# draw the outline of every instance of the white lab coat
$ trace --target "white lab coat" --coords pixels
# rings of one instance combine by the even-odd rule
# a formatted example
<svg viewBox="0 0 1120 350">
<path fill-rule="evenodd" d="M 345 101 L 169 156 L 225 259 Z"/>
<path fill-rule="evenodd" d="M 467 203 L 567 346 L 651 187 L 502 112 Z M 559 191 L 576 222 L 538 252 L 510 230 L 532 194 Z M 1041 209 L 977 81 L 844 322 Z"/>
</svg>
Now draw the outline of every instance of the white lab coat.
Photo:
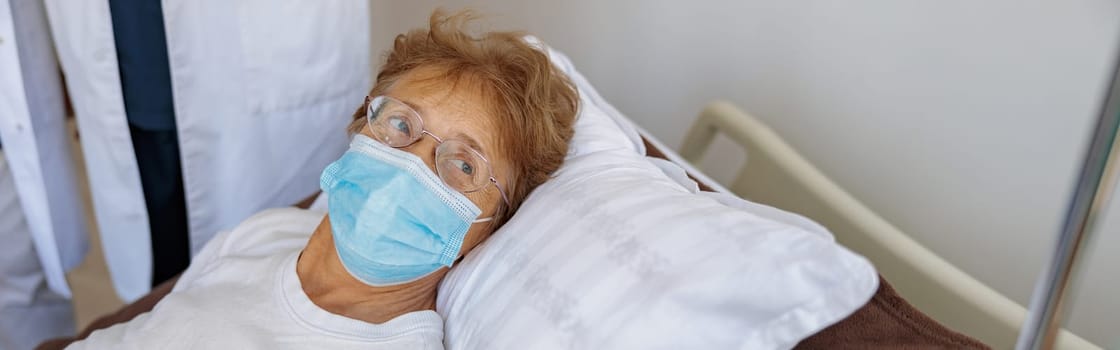
<svg viewBox="0 0 1120 350">
<path fill-rule="evenodd" d="M 42 1 L 0 1 L 0 142 L 13 178 L 17 196 L 49 288 L 56 293 L 68 298 L 71 294 L 64 273 L 81 262 L 88 247 L 87 235 L 65 123 L 63 87 Z M 0 242 L 0 255 L 15 256 L 25 254 L 8 250 L 28 247 Z M 30 299 L 31 295 L 16 296 L 4 294 L 0 298 Z M 2 220 L 16 220 L 5 216 Z M 2 193 L 8 197 L 14 193 Z"/>
<path fill-rule="evenodd" d="M 361 103 L 370 85 L 368 2 L 363 0 L 308 1 L 304 0 L 166 0 L 162 2 L 190 231 L 191 251 L 195 255 L 218 230 L 228 229 L 262 208 L 289 205 L 317 191 L 320 170 L 345 150 L 348 118 Z M 132 300 L 148 292 L 152 270 L 148 219 L 124 108 L 108 1 L 46 0 L 57 48 L 78 122 L 91 185 L 93 200 L 106 258 L 116 290 L 124 300 Z"/>
</svg>

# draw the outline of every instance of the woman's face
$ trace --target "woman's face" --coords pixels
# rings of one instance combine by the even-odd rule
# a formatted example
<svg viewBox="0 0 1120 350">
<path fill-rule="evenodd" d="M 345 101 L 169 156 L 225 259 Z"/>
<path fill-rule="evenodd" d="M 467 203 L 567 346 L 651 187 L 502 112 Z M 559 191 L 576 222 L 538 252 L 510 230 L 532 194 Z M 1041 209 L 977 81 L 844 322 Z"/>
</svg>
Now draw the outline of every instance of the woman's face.
<svg viewBox="0 0 1120 350">
<path fill-rule="evenodd" d="M 466 79 L 457 84 L 438 77 L 439 70 L 419 68 L 404 76 L 383 94 L 407 104 L 422 117 L 424 130 L 444 140 L 454 139 L 478 146 L 476 150 L 489 161 L 493 176 L 504 189 L 508 189 L 510 169 L 508 160 L 499 152 L 495 127 L 495 119 L 487 109 L 477 89 Z M 481 189 L 463 194 L 482 210 L 481 218 L 494 216 L 502 202 L 501 193 L 492 183 Z M 424 135 L 414 143 L 399 149 L 413 154 L 423 159 L 430 170 L 436 173 L 435 160 L 435 151 L 439 143 L 432 137 Z M 474 223 L 468 231 L 459 253 L 460 258 L 490 235 L 490 222 Z M 373 137 L 368 127 L 362 129 L 361 133 Z"/>
</svg>

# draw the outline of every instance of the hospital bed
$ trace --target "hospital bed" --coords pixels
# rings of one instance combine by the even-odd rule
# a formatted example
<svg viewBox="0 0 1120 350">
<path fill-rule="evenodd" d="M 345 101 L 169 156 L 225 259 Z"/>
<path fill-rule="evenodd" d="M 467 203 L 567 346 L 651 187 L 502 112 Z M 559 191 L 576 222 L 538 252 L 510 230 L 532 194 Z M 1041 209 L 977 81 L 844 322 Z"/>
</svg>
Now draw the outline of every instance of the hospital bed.
<svg viewBox="0 0 1120 350">
<path fill-rule="evenodd" d="M 683 167 L 703 190 L 734 193 L 750 200 L 805 215 L 829 228 L 839 242 L 870 259 L 884 278 L 874 298 L 852 316 L 806 340 L 800 348 L 844 348 L 863 347 L 849 339 L 841 346 L 833 346 L 837 338 L 843 339 L 856 331 L 874 339 L 860 339 L 857 343 L 889 348 L 898 343 L 882 343 L 889 337 L 899 338 L 912 345 L 920 345 L 930 337 L 954 337 L 953 329 L 975 338 L 996 349 L 1010 349 L 1026 312 L 1024 308 L 962 271 L 924 247 L 872 211 L 837 185 L 799 154 L 775 132 L 757 119 L 726 102 L 714 102 L 702 111 L 687 135 L 679 154 L 644 130 L 639 129 L 648 156 L 666 159 Z M 748 157 L 735 179 L 725 186 L 713 180 L 697 167 L 717 135 L 724 135 L 741 147 Z M 84 337 L 94 330 L 125 321 L 151 309 L 160 298 L 171 291 L 173 280 L 154 289 L 150 294 L 112 314 L 96 321 L 79 336 Z M 1063 329 L 1058 339 L 1056 349 L 1098 349 L 1098 347 Z M 316 197 L 312 196 L 296 205 L 304 208 L 312 206 Z M 888 320 L 876 313 L 898 316 Z"/>
<path fill-rule="evenodd" d="M 716 102 L 704 109 L 692 126 L 678 154 L 603 101 L 585 79 L 576 72 L 567 58 L 557 54 L 555 58 L 580 88 L 584 107 L 580 120 L 593 121 L 584 113 L 591 103 L 607 114 L 597 116 L 594 125 L 608 126 L 612 124 L 636 130 L 623 144 L 638 143 L 635 149 L 649 157 L 663 159 L 692 179 L 700 190 L 730 194 L 806 216 L 827 228 L 841 244 L 866 257 L 873 263 L 881 276 L 873 296 L 864 304 L 853 304 L 848 315 L 830 326 L 824 325 L 795 347 L 808 349 L 923 348 L 984 348 L 974 338 L 996 349 L 1011 348 L 1026 313 L 1024 308 L 953 266 L 890 224 L 838 186 L 786 143 L 780 136 L 757 119 L 725 102 Z M 478 248 L 446 278 L 462 288 L 441 288 L 440 306 L 448 319 L 460 317 L 467 308 L 445 300 L 444 295 L 494 294 L 509 291 L 491 288 L 497 275 L 516 276 L 515 272 L 501 271 L 523 269 L 498 266 L 502 261 L 478 255 Z M 571 297 L 549 288 L 548 281 L 533 277 L 516 286 L 530 305 L 514 305 L 523 308 L 544 307 L 542 315 L 553 320 L 560 331 L 579 337 L 581 330 L 596 332 L 601 324 L 581 328 L 568 309 L 552 308 L 556 305 L 579 306 Z M 696 167 L 716 135 L 724 135 L 743 148 L 747 159 L 737 177 L 725 186 L 711 179 Z M 129 320 L 141 313 L 148 311 L 171 290 L 175 280 L 171 280 L 115 313 L 98 319 L 77 337 L 86 337 L 94 330 Z M 1097 349 L 1094 345 L 1066 331 L 1062 331 L 1056 344 L 1058 349 Z M 486 329 L 450 330 L 456 327 L 475 327 L 486 322 L 462 322 L 455 326 L 448 325 L 447 337 L 460 337 L 444 341 L 459 342 L 463 334 Z M 325 205 L 313 196 L 297 205 L 305 208 Z M 485 244 L 509 244 L 515 240 L 491 237 Z M 60 339 L 42 348 L 60 348 L 73 339 Z M 465 348 L 488 348 L 488 339 L 474 339 L 476 344 Z M 561 303 L 532 305 L 543 295 Z M 621 252 L 634 253 L 635 246 L 623 241 Z M 513 261 L 528 261 L 534 256 L 513 254 Z M 601 137 L 595 136 L 587 146 L 600 146 Z M 575 207 L 577 213 L 596 215 L 600 213 Z M 583 136 L 598 135 L 594 129 L 584 129 Z M 732 330 L 731 337 L 741 336 L 745 330 Z M 619 258 L 611 252 L 607 252 L 606 259 Z M 773 218 L 796 221 L 787 215 Z M 683 187 L 669 190 L 679 195 Z M 607 225 L 616 224 L 608 220 L 598 222 Z M 504 303 L 514 303 L 504 298 L 498 298 Z M 770 252 L 779 256 L 786 251 Z M 511 335 L 507 332 L 489 335 Z M 680 286 L 661 286 L 672 289 Z"/>
</svg>

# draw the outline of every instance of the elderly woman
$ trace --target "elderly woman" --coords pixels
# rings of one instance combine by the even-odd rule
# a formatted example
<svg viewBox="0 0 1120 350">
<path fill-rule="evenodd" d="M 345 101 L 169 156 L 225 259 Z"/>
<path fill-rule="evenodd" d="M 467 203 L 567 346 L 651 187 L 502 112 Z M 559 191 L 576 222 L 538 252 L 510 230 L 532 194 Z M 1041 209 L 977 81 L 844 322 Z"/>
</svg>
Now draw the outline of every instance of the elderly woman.
<svg viewBox="0 0 1120 350">
<path fill-rule="evenodd" d="M 119 349 L 126 348 L 358 348 L 399 349 L 442 348 L 442 319 L 434 310 L 438 283 L 457 259 L 469 252 L 514 214 L 528 194 L 562 164 L 579 100 L 573 85 L 549 61 L 546 54 L 525 43 L 517 33 L 496 32 L 474 37 L 461 30 L 469 15 L 444 16 L 437 12 L 430 18 L 430 28 L 399 35 L 367 99 L 354 116 L 350 149 L 322 172 L 320 186 L 329 199 L 327 216 L 292 208 L 262 212 L 208 243 L 170 293 L 151 311 L 128 322 L 95 332 L 70 348 Z"/>
</svg>

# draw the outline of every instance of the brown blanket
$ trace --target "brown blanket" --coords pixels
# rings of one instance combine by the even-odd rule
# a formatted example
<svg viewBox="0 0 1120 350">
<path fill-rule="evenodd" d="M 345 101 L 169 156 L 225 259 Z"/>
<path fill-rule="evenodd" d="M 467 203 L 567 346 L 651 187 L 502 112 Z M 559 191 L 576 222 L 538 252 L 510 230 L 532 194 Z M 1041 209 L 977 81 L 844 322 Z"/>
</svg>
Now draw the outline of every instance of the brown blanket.
<svg viewBox="0 0 1120 350">
<path fill-rule="evenodd" d="M 923 314 L 898 295 L 890 284 L 880 276 L 880 286 L 872 298 L 867 304 L 845 319 L 800 342 L 795 349 L 960 349 L 991 349 L 987 345 L 967 336 L 949 329 Z"/>
</svg>

